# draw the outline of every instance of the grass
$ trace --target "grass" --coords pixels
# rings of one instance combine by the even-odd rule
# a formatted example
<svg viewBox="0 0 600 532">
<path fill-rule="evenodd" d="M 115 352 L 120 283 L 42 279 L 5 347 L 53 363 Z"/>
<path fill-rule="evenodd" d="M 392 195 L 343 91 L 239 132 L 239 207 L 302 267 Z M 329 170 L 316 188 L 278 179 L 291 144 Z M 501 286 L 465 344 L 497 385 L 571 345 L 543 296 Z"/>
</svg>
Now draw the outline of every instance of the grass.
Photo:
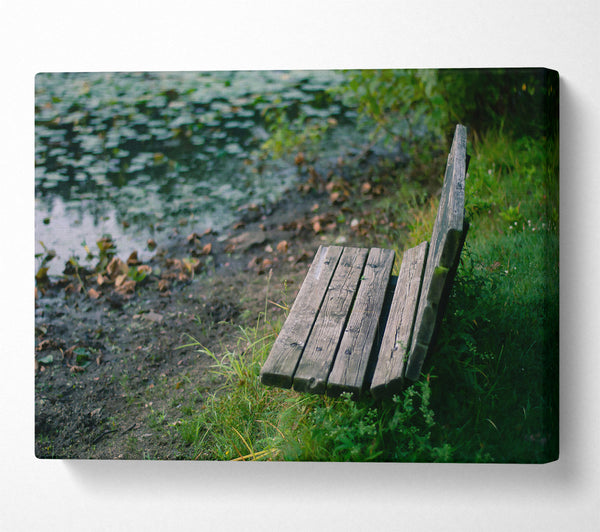
<svg viewBox="0 0 600 532">
<path fill-rule="evenodd" d="M 508 462 L 545 462 L 558 457 L 558 171 L 557 147 L 544 139 L 513 139 L 499 131 L 486 134 L 473 144 L 466 192 L 468 217 L 471 225 L 439 338 L 420 380 L 390 400 L 380 402 L 297 394 L 292 391 L 262 387 L 258 374 L 282 323 L 269 321 L 267 303 L 255 327 L 241 329 L 237 348 L 214 354 L 195 342 L 191 342 L 214 359 L 214 370 L 224 384 L 195 415 L 185 416 L 176 428 L 195 458 L 217 460 L 304 460 Z M 435 200 L 427 200 L 411 186 L 389 188 L 389 193 L 369 206 L 373 212 L 406 222 L 401 231 L 388 225 L 376 226 L 375 240 L 391 242 L 399 252 L 429 237 L 437 206 Z M 410 181 L 410 167 L 404 177 Z"/>
</svg>

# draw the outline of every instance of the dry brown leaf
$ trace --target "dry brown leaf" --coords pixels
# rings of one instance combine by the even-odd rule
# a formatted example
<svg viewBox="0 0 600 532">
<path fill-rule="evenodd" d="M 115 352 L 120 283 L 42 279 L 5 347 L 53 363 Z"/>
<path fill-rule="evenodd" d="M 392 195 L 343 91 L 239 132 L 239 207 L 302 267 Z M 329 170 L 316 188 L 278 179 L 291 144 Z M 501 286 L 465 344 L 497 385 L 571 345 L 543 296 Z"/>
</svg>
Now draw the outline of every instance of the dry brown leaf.
<svg viewBox="0 0 600 532">
<path fill-rule="evenodd" d="M 115 287 L 119 288 L 126 280 L 127 278 L 127 274 L 121 274 L 117 276 L 115 280 Z"/>
<path fill-rule="evenodd" d="M 204 246 L 203 246 L 201 254 L 204 255 L 208 255 L 210 254 L 212 249 L 212 244 L 210 243 L 208 243 Z"/>
<path fill-rule="evenodd" d="M 49 347 L 53 344 L 53 341 L 49 339 L 44 339 L 46 340 L 41 341 L 36 348 L 36 351 L 40 351 L 45 349 Z"/>
<path fill-rule="evenodd" d="M 76 373 L 85 371 L 85 368 L 81 366 L 77 365 L 72 365 L 74 366 L 70 366 L 70 369 L 71 373 Z"/>
<path fill-rule="evenodd" d="M 163 292 L 167 290 L 170 286 L 170 284 L 168 280 L 166 279 L 160 279 L 158 283 L 158 288 L 160 292 Z"/>
<path fill-rule="evenodd" d="M 121 294 L 123 295 L 128 293 L 132 293 L 135 289 L 136 283 L 134 280 L 126 280 L 118 287 L 116 291 Z"/>
<path fill-rule="evenodd" d="M 281 240 L 277 245 L 277 249 L 278 253 L 284 254 L 287 253 L 288 249 L 288 242 L 285 240 Z"/>
<path fill-rule="evenodd" d="M 88 295 L 91 299 L 95 299 L 94 300 L 99 298 L 101 294 L 99 292 L 92 288 L 91 287 L 88 291 Z"/>
<path fill-rule="evenodd" d="M 127 265 L 131 266 L 139 263 L 137 251 L 133 251 L 130 255 L 127 260 Z"/>
<path fill-rule="evenodd" d="M 318 221 L 312 224 L 314 225 L 312 226 L 313 230 L 316 233 L 320 233 L 322 230 L 321 225 Z"/>
<path fill-rule="evenodd" d="M 152 268 L 148 265 L 141 265 L 137 267 L 137 272 L 140 273 L 145 273 L 148 275 L 152 273 Z"/>
<path fill-rule="evenodd" d="M 368 182 L 366 182 L 361 185 L 361 191 L 363 194 L 367 194 L 371 191 L 372 187 L 372 185 Z"/>
<path fill-rule="evenodd" d="M 122 260 L 117 257 L 113 257 L 113 258 L 106 267 L 106 271 L 109 276 L 113 278 L 120 274 L 125 274 L 128 272 L 128 268 L 126 264 Z"/>
<path fill-rule="evenodd" d="M 82 288 L 82 284 L 76 283 L 78 284 L 70 283 L 64 288 L 65 293 L 77 293 L 81 292 Z"/>
</svg>

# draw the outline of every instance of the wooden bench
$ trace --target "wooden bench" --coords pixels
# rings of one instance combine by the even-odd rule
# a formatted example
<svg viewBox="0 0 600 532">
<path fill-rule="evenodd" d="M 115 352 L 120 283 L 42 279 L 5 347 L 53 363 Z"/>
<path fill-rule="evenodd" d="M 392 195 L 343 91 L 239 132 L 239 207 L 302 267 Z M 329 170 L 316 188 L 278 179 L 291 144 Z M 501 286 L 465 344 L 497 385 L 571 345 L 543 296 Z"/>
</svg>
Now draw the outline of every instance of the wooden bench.
<svg viewBox="0 0 600 532">
<path fill-rule="evenodd" d="M 449 155 L 437 214 L 430 243 L 425 242 L 404 252 L 398 277 L 391 276 L 395 255 L 393 250 L 375 248 L 369 249 L 333 246 L 320 246 L 289 314 L 261 371 L 261 382 L 266 385 L 335 396 L 347 391 L 357 397 L 369 390 L 376 399 L 402 390 L 406 380 L 414 381 L 419 378 L 424 361 L 432 346 L 459 260 L 467 229 L 464 214 L 464 187 L 468 161 L 466 153 L 466 127 L 457 125 Z"/>
</svg>

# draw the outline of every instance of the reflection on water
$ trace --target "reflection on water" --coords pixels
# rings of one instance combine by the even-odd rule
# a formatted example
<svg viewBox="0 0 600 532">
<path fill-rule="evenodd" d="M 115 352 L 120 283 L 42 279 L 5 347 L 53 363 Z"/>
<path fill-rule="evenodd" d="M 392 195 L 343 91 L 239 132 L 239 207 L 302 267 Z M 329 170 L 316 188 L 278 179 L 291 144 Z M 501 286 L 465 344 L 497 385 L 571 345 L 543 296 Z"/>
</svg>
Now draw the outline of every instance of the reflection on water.
<svg viewBox="0 0 600 532">
<path fill-rule="evenodd" d="M 73 255 L 83 258 L 83 242 L 92 246 L 104 232 L 112 235 L 120 252 L 127 253 L 136 249 L 142 259 L 146 240 L 151 236 L 159 243 L 176 226 L 185 224 L 189 232 L 224 228 L 232 222 L 239 207 L 245 204 L 275 201 L 296 179 L 295 167 L 282 161 L 262 162 L 260 146 L 268 136 L 264 115 L 267 109 L 285 108 L 291 117 L 302 113 L 316 120 L 343 119 L 345 110 L 325 89 L 341 82 L 342 74 L 330 71 L 304 72 L 267 72 L 104 73 L 39 74 L 36 78 L 35 116 L 36 254 L 43 251 L 40 241 L 49 249 L 54 249 L 59 257 L 51 263 L 50 274 L 59 274 L 65 259 Z"/>
</svg>

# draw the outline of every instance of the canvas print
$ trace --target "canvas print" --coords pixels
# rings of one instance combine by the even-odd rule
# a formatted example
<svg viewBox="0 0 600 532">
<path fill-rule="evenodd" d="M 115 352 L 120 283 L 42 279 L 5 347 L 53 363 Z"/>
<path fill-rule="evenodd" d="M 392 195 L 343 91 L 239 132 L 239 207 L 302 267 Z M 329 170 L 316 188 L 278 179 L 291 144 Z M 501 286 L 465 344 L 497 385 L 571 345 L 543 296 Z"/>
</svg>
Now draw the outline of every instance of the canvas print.
<svg viewBox="0 0 600 532">
<path fill-rule="evenodd" d="M 559 275 L 559 73 L 545 68 L 485 69 L 38 73 L 35 82 L 35 456 L 46 459 L 545 463 L 558 459 Z"/>
</svg>

